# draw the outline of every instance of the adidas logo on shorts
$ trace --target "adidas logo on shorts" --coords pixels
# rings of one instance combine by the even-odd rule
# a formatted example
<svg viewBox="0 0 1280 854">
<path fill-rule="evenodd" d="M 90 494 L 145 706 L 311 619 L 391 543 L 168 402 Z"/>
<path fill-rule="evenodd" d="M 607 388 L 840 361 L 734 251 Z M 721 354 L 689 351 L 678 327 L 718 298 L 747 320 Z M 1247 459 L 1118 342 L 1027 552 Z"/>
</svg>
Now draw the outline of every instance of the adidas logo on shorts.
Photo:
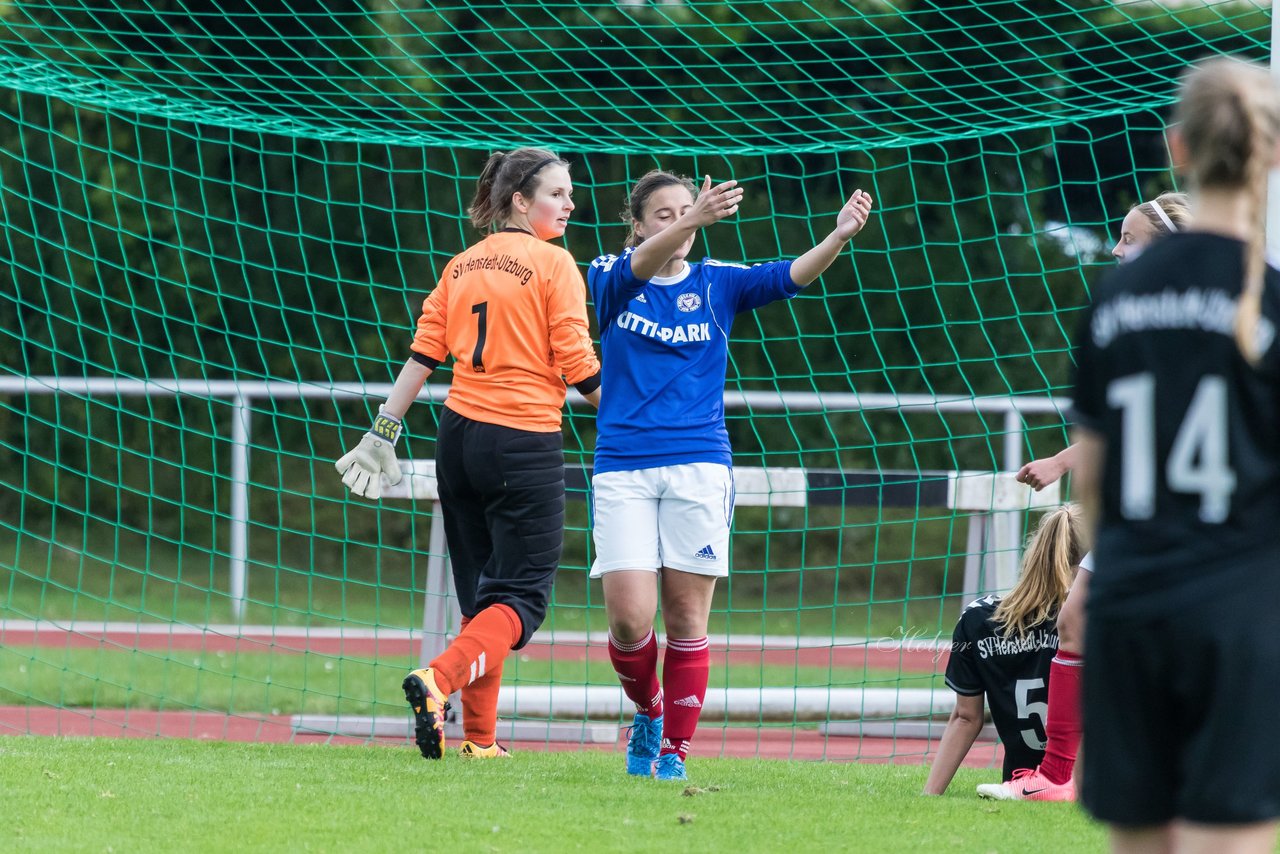
<svg viewBox="0 0 1280 854">
<path fill-rule="evenodd" d="M 717 560 L 717 557 L 709 543 L 696 553 L 694 554 L 695 558 L 712 561 Z"/>
</svg>

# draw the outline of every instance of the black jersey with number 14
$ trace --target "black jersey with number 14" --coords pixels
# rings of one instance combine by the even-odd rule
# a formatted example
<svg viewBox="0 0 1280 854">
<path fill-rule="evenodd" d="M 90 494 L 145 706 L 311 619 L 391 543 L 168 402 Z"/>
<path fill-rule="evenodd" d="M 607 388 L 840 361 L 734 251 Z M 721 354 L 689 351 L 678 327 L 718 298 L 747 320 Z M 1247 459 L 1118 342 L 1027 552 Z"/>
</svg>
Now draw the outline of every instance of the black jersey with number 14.
<svg viewBox="0 0 1280 854">
<path fill-rule="evenodd" d="M 1050 665 L 1058 647 L 1056 624 L 1052 619 L 1034 626 L 1021 636 L 1004 634 L 992 618 L 999 602 L 997 597 L 987 596 L 969 603 L 955 627 L 945 680 L 956 693 L 967 696 L 985 695 L 992 719 L 1005 751 L 1003 779 L 1010 780 L 1014 770 L 1037 767 L 1043 757 Z"/>
<path fill-rule="evenodd" d="M 1240 353 L 1233 336 L 1243 272 L 1244 243 L 1220 234 L 1190 233 L 1169 236 L 1134 261 L 1110 272 L 1098 286 L 1092 306 L 1085 312 L 1077 339 L 1074 420 L 1106 441 L 1101 514 L 1089 608 L 1123 610 L 1126 614 L 1191 607 L 1203 596 L 1261 573 L 1280 573 L 1280 350 L 1274 343 L 1280 317 L 1280 273 L 1267 267 L 1261 319 L 1255 335 L 1261 362 L 1251 366 Z"/>
</svg>

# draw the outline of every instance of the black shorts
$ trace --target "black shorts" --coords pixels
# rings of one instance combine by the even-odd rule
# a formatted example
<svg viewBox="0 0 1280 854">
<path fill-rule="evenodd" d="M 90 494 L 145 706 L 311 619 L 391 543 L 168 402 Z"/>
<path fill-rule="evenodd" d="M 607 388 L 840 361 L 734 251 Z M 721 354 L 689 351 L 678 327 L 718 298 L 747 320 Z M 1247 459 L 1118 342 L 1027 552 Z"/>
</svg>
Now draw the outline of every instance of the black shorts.
<svg viewBox="0 0 1280 854">
<path fill-rule="evenodd" d="M 462 614 L 470 618 L 493 604 L 505 604 L 517 612 L 524 628 L 517 649 L 525 645 L 544 619 L 563 544 L 565 501 L 563 434 L 530 432 L 468 419 L 445 407 L 440 420 L 436 449 L 436 474 L 456 592 Z"/>
<path fill-rule="evenodd" d="M 1139 618 L 1111 613 L 1088 613 L 1084 681 L 1084 741 L 1081 800 L 1090 813 L 1104 822 L 1133 827 L 1165 824 L 1174 819 L 1207 824 L 1245 824 L 1280 817 L 1280 741 L 1276 733 L 1280 691 L 1280 602 L 1237 589 L 1208 602 L 1195 602 L 1178 614 Z"/>
</svg>

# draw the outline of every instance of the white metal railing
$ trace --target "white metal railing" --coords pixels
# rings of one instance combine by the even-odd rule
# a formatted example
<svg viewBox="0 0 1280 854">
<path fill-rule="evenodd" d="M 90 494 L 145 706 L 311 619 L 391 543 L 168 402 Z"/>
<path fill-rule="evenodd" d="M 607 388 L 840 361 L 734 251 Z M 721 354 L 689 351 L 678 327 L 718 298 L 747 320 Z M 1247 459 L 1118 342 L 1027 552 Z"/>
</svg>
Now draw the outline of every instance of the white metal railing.
<svg viewBox="0 0 1280 854">
<path fill-rule="evenodd" d="M 69 394 L 87 396 L 189 396 L 230 400 L 233 410 L 231 425 L 231 480 L 229 558 L 231 599 L 234 617 L 240 621 L 247 597 L 247 573 L 249 538 L 249 455 L 252 433 L 252 401 L 259 399 L 386 399 L 393 387 L 391 383 L 303 383 L 279 381 L 210 380 L 179 378 L 144 380 L 112 377 L 0 376 L 0 394 L 15 395 Z M 1061 414 L 1069 403 L 1063 398 L 1045 397 L 936 395 L 922 394 L 877 394 L 763 391 L 725 391 L 725 410 L 828 412 L 895 410 L 907 412 L 987 412 L 1004 414 L 1002 461 L 1004 471 L 1015 471 L 1021 466 L 1025 413 Z M 440 401 L 448 394 L 447 384 L 426 384 L 417 399 Z M 573 389 L 569 389 L 569 404 L 580 407 L 588 405 Z M 1017 526 L 1008 526 L 1017 536 Z"/>
</svg>

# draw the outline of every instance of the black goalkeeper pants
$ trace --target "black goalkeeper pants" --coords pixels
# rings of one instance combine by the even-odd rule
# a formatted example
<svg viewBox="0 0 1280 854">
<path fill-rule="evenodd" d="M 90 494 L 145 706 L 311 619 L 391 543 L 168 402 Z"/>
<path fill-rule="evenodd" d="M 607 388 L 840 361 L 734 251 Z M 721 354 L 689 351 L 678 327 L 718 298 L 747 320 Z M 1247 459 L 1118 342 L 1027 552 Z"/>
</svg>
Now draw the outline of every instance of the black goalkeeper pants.
<svg viewBox="0 0 1280 854">
<path fill-rule="evenodd" d="M 524 629 L 516 649 L 523 647 L 545 618 L 554 577 L 562 553 L 565 505 L 563 441 L 561 432 L 537 433 L 471 420 L 445 407 L 441 416 L 436 448 L 436 474 L 455 586 L 462 614 L 468 618 L 495 604 L 507 605 L 519 615 Z"/>
</svg>

